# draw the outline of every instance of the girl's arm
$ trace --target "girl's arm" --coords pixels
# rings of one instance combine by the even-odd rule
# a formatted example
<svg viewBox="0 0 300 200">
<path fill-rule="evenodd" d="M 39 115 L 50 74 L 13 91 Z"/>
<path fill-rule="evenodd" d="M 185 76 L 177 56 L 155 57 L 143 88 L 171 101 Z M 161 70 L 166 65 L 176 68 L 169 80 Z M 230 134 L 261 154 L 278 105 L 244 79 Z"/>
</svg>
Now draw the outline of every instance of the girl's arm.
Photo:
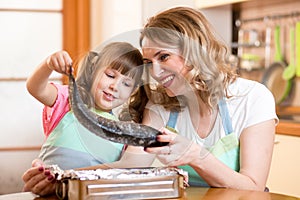
<svg viewBox="0 0 300 200">
<path fill-rule="evenodd" d="M 101 169 L 120 168 L 135 168 L 146 167 L 150 167 L 153 162 L 155 158 L 155 155 L 147 153 L 143 150 L 143 147 L 132 146 L 128 146 L 125 151 L 120 160 L 112 163 L 106 163 L 98 165 L 87 167 L 76 169 L 79 170 L 88 170 Z"/>
<path fill-rule="evenodd" d="M 54 86 L 48 82 L 50 76 L 53 71 L 54 70 L 58 72 L 58 73 L 67 74 L 72 63 L 72 60 L 67 52 L 63 51 L 59 51 L 51 55 L 38 66 L 31 76 L 27 79 L 27 83 L 26 84 L 28 92 L 39 101 L 45 105 L 48 106 L 52 106 L 54 103 L 57 97 L 57 91 L 55 87 L 56 86 Z"/>
</svg>

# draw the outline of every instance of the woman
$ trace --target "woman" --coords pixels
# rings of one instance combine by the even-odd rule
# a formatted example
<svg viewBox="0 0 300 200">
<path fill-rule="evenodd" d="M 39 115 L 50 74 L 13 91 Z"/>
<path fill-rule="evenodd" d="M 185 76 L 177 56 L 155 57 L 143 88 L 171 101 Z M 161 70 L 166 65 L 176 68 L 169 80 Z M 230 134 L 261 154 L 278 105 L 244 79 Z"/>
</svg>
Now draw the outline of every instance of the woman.
<svg viewBox="0 0 300 200">
<path fill-rule="evenodd" d="M 158 141 L 170 143 L 165 147 L 148 148 L 144 151 L 155 155 L 164 165 L 181 167 L 189 172 L 190 185 L 220 187 L 262 191 L 265 189 L 271 162 L 275 129 L 278 119 L 276 115 L 274 99 L 270 91 L 260 83 L 243 79 L 238 77 L 227 61 L 228 50 L 224 44 L 217 39 L 205 17 L 196 9 L 185 7 L 175 7 L 160 13 L 149 19 L 141 34 L 140 40 L 144 61 L 152 77 L 158 83 L 155 87 L 151 82 L 148 94 L 150 99 L 144 113 L 143 123 L 156 128 L 161 128 L 166 124 L 174 130 L 161 129 L 164 134 L 159 136 Z"/>
</svg>

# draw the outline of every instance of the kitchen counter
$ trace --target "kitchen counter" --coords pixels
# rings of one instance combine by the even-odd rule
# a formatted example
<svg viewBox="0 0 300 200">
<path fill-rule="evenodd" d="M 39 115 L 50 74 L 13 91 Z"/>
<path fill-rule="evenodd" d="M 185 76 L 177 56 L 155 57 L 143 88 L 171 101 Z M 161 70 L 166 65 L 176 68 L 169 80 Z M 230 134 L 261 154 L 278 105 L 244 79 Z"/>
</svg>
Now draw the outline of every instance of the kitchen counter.
<svg viewBox="0 0 300 200">
<path fill-rule="evenodd" d="M 188 187 L 184 193 L 183 197 L 175 199 L 190 200 L 231 200 L 235 199 L 254 200 L 252 199 L 261 200 L 272 200 L 270 199 L 279 200 L 300 200 L 300 198 L 295 197 L 286 195 L 267 192 L 250 191 L 242 190 L 229 189 L 219 188 L 212 188 L 192 187 Z M 29 192 L 17 193 L 5 195 L 0 195 L 0 199 L 11 200 L 16 200 L 20 199 L 25 200 L 54 200 L 58 199 L 54 196 L 45 198 L 36 196 Z"/>
<path fill-rule="evenodd" d="M 280 120 L 279 123 L 276 128 L 276 134 L 278 134 L 296 136 L 300 137 L 300 107 L 290 106 L 281 106 L 276 108 L 277 115 L 278 115 Z"/>
<path fill-rule="evenodd" d="M 286 120 L 280 119 L 280 121 L 276 128 L 276 134 L 289 135 L 293 136 L 297 136 L 300 137 L 300 122 L 290 120 Z"/>
</svg>

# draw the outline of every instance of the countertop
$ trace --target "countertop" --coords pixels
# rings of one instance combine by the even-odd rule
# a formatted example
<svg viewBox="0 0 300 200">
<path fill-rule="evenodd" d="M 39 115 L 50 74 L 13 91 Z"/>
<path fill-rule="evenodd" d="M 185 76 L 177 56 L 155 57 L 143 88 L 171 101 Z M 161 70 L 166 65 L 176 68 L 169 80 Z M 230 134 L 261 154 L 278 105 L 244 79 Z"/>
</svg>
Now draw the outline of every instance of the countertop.
<svg viewBox="0 0 300 200">
<path fill-rule="evenodd" d="M 300 137 L 300 107 L 290 106 L 281 106 L 276 108 L 276 111 L 279 118 L 279 123 L 276 128 L 276 134 L 280 134 L 287 135 L 296 136 Z"/>
<path fill-rule="evenodd" d="M 252 199 L 259 200 L 300 200 L 300 198 L 279 194 L 268 192 L 249 191 L 243 190 L 228 189 L 220 188 L 212 188 L 192 187 L 188 187 L 181 198 L 177 198 L 175 199 L 194 200 L 236 200 L 240 199 L 247 200 L 254 200 Z M 57 200 L 56 196 L 46 197 L 39 197 L 29 192 L 24 192 L 22 193 L 17 193 L 5 195 L 0 195 L 0 200 L 20 200 L 18 199 L 27 200 Z"/>
</svg>

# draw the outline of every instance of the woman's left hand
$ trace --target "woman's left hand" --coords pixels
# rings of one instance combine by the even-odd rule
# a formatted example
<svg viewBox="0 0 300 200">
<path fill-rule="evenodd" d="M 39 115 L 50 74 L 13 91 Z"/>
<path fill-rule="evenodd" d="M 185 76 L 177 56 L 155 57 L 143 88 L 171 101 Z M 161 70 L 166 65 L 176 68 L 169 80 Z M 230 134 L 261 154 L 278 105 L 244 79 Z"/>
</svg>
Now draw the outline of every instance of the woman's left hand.
<svg viewBox="0 0 300 200">
<path fill-rule="evenodd" d="M 198 145 L 192 141 L 178 134 L 174 133 L 166 128 L 162 128 L 160 131 L 164 134 L 157 136 L 157 140 L 161 142 L 169 142 L 169 145 L 161 147 L 150 147 L 145 149 L 145 151 L 149 153 L 156 154 L 159 161 L 163 164 L 169 166 L 175 166 L 186 165 L 190 163 L 194 160 L 200 157 L 201 149 L 205 149 Z"/>
<path fill-rule="evenodd" d="M 44 164 L 41 160 L 37 159 L 34 159 L 32 163 L 32 167 L 25 172 L 24 173 L 22 177 L 24 184 L 23 191 L 25 192 L 29 192 L 43 196 L 53 194 L 55 194 L 56 182 L 55 175 L 50 173 L 50 171 L 45 169 L 45 165 Z"/>
</svg>

